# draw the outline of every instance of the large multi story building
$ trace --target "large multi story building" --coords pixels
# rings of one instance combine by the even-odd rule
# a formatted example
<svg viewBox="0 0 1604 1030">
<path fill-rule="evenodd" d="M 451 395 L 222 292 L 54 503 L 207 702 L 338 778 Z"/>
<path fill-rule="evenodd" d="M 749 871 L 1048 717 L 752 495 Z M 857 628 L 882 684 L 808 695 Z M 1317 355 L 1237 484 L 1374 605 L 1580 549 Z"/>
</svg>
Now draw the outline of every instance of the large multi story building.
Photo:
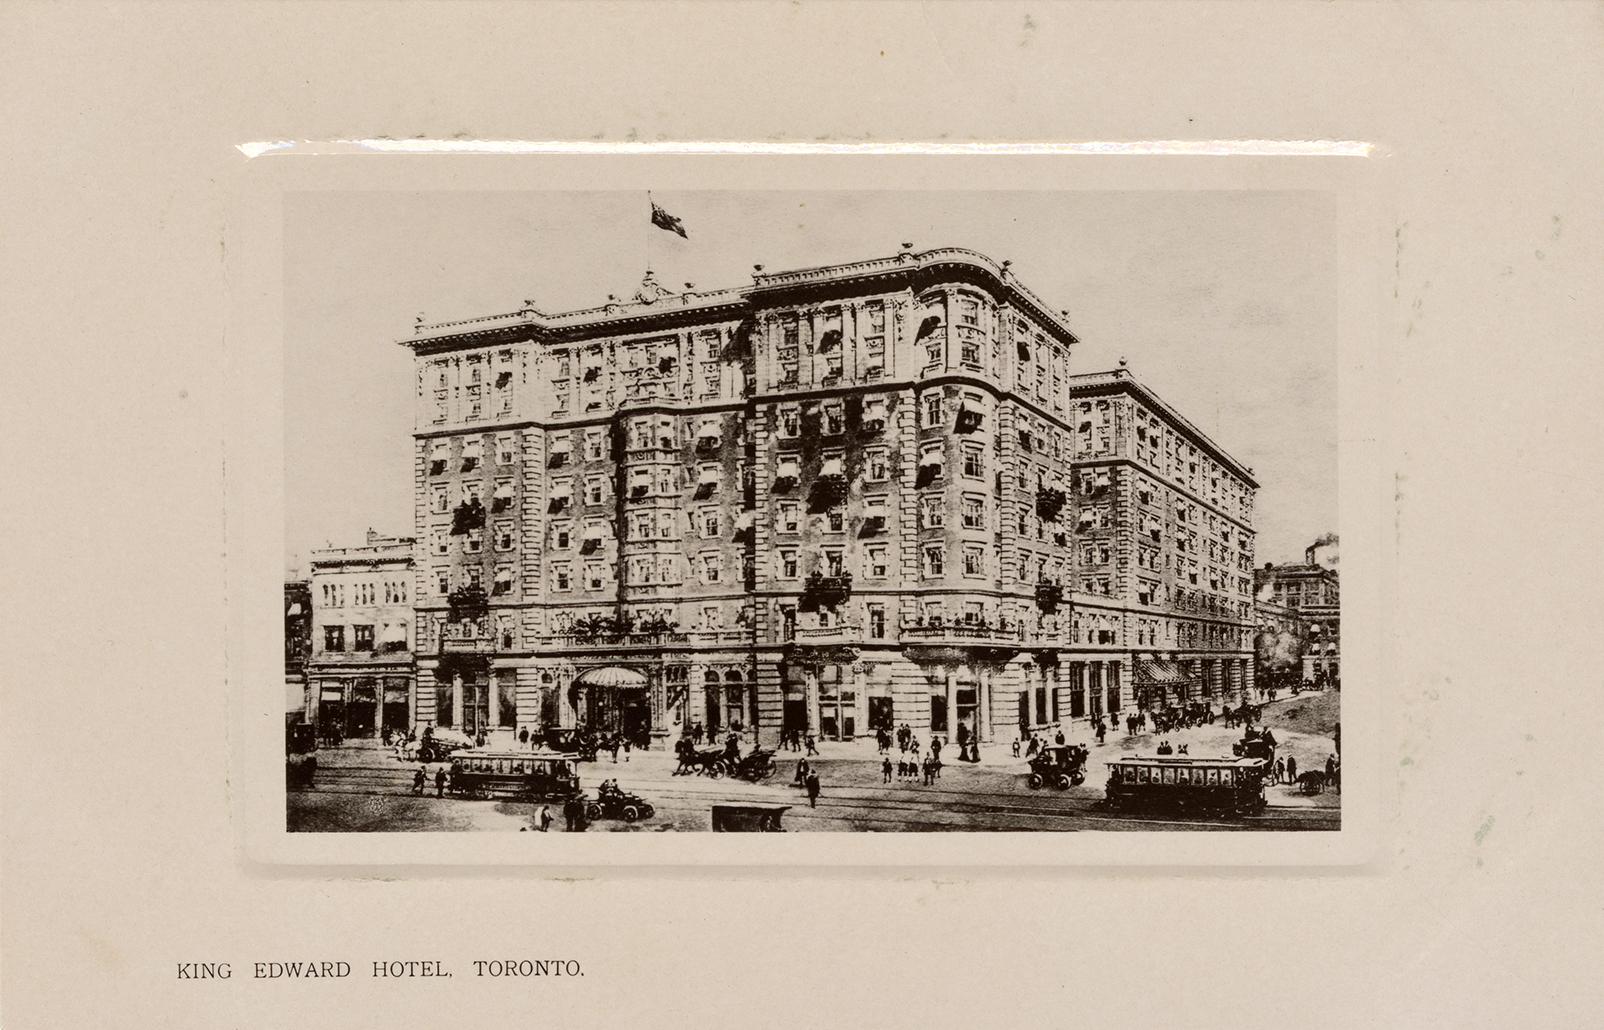
<svg viewBox="0 0 1604 1030">
<path fill-rule="evenodd" d="M 368 530 L 365 546 L 316 550 L 310 555 L 311 651 L 307 666 L 307 720 L 317 725 L 321 734 L 359 737 L 379 735 L 386 728 L 405 731 L 415 723 L 414 672 L 412 641 L 415 539 L 408 537 L 384 537 Z"/>
<path fill-rule="evenodd" d="M 415 455 L 420 720 L 458 726 L 470 711 L 497 728 L 591 725 L 659 735 L 703 729 L 809 730 L 831 739 L 907 724 L 919 731 L 992 738 L 1130 706 L 1144 683 L 1169 685 L 1162 704 L 1185 690 L 1241 691 L 1249 666 L 1252 476 L 1122 370 L 1101 376 L 1071 376 L 1072 330 L 1002 263 L 965 249 L 904 250 L 892 258 L 786 272 L 756 271 L 750 285 L 731 290 L 670 292 L 649 275 L 634 298 L 558 315 L 533 309 L 415 328 L 404 340 L 417 360 Z"/>
</svg>

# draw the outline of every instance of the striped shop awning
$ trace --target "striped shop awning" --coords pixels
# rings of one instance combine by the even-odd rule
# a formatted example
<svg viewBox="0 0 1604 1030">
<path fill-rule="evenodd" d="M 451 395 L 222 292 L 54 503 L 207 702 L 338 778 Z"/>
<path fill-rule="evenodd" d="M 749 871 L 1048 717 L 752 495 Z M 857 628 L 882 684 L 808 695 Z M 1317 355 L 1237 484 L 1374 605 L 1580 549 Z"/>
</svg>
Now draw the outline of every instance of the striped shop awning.
<svg viewBox="0 0 1604 1030">
<path fill-rule="evenodd" d="M 1189 683 L 1190 679 L 1178 663 L 1152 660 L 1143 660 L 1138 663 L 1136 669 L 1136 684 L 1144 686 L 1157 686 Z"/>
</svg>

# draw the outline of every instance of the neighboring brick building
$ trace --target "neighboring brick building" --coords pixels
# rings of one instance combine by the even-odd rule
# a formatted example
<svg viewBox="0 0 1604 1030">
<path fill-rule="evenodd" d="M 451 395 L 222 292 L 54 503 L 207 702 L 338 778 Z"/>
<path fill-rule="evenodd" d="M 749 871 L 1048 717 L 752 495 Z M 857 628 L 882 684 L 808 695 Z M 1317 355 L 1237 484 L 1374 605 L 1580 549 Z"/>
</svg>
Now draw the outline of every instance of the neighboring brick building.
<svg viewBox="0 0 1604 1030">
<path fill-rule="evenodd" d="M 336 731 L 342 736 L 378 736 L 385 727 L 402 731 L 414 725 L 414 661 L 412 651 L 414 538 L 380 536 L 369 529 L 364 547 L 318 549 L 310 554 L 311 650 L 308 666 L 307 717 L 326 736 Z"/>
<path fill-rule="evenodd" d="M 1128 704 L 1137 661 L 1236 662 L 1251 644 L 1206 635 L 1204 629 L 1247 621 L 1237 610 L 1192 608 L 1206 596 L 1226 605 L 1238 586 L 1175 585 L 1173 569 L 1156 577 L 1174 596 L 1139 600 L 1138 479 L 1154 478 L 1172 534 L 1232 533 L 1229 566 L 1251 548 L 1251 477 L 1121 370 L 1100 378 L 1069 375 L 1073 332 L 1002 264 L 968 250 L 905 251 L 891 258 L 781 273 L 758 272 L 739 290 L 672 293 L 648 276 L 634 299 L 552 316 L 535 310 L 417 327 L 402 343 L 416 354 L 415 504 L 418 541 L 419 721 L 483 721 L 500 730 L 592 724 L 666 736 L 690 728 L 757 727 L 767 740 L 785 725 L 843 738 L 903 724 L 956 737 L 960 725 L 986 739 Z M 1180 443 L 1178 468 L 1144 450 L 1138 424 Z M 1105 509 L 1113 523 L 1077 532 L 1077 517 Z M 1234 666 L 1212 666 L 1221 690 L 1242 684 Z M 1173 509 L 1184 502 L 1197 521 L 1176 530 Z M 1102 404 L 1117 412 L 1106 435 L 1095 427 Z M 1091 542 L 1093 565 L 1077 569 L 1076 546 Z M 1077 474 L 1111 484 L 1076 492 Z M 1098 505 L 1105 488 L 1122 500 Z"/>
<path fill-rule="evenodd" d="M 307 710 L 307 665 L 311 648 L 312 607 L 309 582 L 303 580 L 292 580 L 284 583 L 285 625 L 285 694 L 286 714 L 294 721 L 301 721 Z"/>
<path fill-rule="evenodd" d="M 1255 587 L 1268 602 L 1296 613 L 1304 627 L 1307 642 L 1302 659 L 1303 678 L 1310 681 L 1340 683 L 1340 583 L 1336 560 L 1336 539 L 1329 535 L 1306 548 L 1304 563 L 1267 564 L 1255 572 Z"/>
</svg>

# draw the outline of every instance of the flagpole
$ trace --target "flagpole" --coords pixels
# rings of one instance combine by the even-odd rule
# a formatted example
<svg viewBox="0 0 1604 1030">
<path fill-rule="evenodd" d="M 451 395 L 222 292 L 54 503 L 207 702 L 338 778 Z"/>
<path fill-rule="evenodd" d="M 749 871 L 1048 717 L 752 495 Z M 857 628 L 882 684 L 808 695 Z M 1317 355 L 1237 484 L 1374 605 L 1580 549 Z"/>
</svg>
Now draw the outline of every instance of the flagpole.
<svg viewBox="0 0 1604 1030">
<path fill-rule="evenodd" d="M 651 268 L 650 246 L 651 232 L 654 227 L 651 216 L 655 208 L 649 188 L 647 192 L 649 206 L 648 217 L 645 227 L 645 271 L 649 272 Z"/>
</svg>

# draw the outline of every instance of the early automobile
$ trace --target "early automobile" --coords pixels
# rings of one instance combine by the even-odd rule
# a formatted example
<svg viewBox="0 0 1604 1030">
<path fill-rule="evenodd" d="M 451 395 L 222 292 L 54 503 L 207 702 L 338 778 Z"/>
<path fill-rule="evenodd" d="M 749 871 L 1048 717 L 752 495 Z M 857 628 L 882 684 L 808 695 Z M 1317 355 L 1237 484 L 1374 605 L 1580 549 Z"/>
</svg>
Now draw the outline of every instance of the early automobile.
<svg viewBox="0 0 1604 1030">
<path fill-rule="evenodd" d="M 1177 814 L 1206 813 L 1245 815 L 1257 813 L 1265 807 L 1264 785 L 1265 761 L 1260 758 L 1228 757 L 1211 758 L 1179 756 L 1146 757 L 1128 756 L 1108 763 L 1109 777 L 1106 787 L 1106 804 L 1114 810 L 1139 809 Z"/>
<path fill-rule="evenodd" d="M 456 796 L 487 797 L 500 794 L 547 800 L 572 798 L 581 792 L 573 756 L 560 754 L 511 750 L 495 750 L 471 748 L 454 750 L 451 755 L 450 792 Z"/>
<path fill-rule="evenodd" d="M 622 790 L 605 782 L 599 790 L 596 799 L 587 801 L 585 809 L 586 817 L 592 821 L 607 818 L 620 818 L 627 823 L 633 823 L 641 819 L 651 818 L 655 813 L 655 808 L 642 797 Z"/>
<path fill-rule="evenodd" d="M 782 825 L 783 814 L 792 806 L 772 804 L 714 804 L 711 810 L 712 829 L 716 832 L 785 832 Z"/>
<path fill-rule="evenodd" d="M 774 751 L 759 749 L 754 749 L 751 753 L 736 762 L 732 771 L 733 775 L 754 783 L 773 776 L 777 769 Z"/>
<path fill-rule="evenodd" d="M 1061 791 L 1084 782 L 1088 751 L 1083 745 L 1048 745 L 1030 760 L 1030 774 L 1027 781 L 1031 789 L 1039 789 L 1046 785 L 1052 785 Z"/>
</svg>

